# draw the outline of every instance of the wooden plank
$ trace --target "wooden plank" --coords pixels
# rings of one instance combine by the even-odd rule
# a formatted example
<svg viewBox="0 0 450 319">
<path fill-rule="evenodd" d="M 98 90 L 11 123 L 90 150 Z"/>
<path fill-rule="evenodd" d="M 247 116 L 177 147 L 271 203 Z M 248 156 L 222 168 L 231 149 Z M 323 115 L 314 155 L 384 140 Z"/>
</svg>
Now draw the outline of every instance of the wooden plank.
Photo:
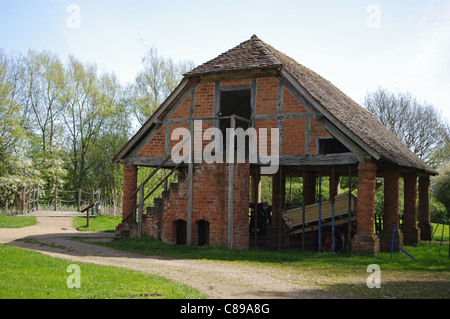
<svg viewBox="0 0 450 319">
<path fill-rule="evenodd" d="M 251 84 L 244 84 L 242 85 L 230 85 L 220 86 L 220 91 L 224 92 L 231 91 L 249 90 L 251 90 Z"/>
<path fill-rule="evenodd" d="M 283 218 L 286 224 L 291 228 L 303 225 L 302 207 L 291 209 L 283 213 Z M 347 216 L 349 207 L 348 194 L 344 194 L 342 195 L 336 196 L 335 203 L 335 217 L 343 216 Z M 304 223 L 307 224 L 318 222 L 319 204 L 317 203 L 305 207 L 305 216 Z M 321 203 L 321 220 L 324 220 L 332 218 L 332 212 L 331 201 Z M 351 211 L 354 211 L 356 206 L 356 201 L 353 197 Z"/>
<path fill-rule="evenodd" d="M 290 235 L 295 235 L 309 232 L 318 230 L 318 225 L 313 225 L 305 227 L 304 232 L 302 228 L 296 229 L 290 232 Z M 335 225 L 342 225 L 347 223 L 347 219 L 343 218 L 344 219 L 338 219 L 335 221 Z M 322 223 L 322 227 L 326 226 L 330 226 L 332 224 L 330 220 L 329 222 L 326 222 Z M 351 221 L 356 221 L 356 216 L 352 216 L 351 219 Z"/>
<path fill-rule="evenodd" d="M 280 156 L 280 165 L 291 166 L 315 166 L 334 165 L 338 165 L 355 164 L 359 162 L 353 153 L 340 153 L 338 154 L 316 155 L 312 155 L 288 156 L 284 155 Z"/>
</svg>

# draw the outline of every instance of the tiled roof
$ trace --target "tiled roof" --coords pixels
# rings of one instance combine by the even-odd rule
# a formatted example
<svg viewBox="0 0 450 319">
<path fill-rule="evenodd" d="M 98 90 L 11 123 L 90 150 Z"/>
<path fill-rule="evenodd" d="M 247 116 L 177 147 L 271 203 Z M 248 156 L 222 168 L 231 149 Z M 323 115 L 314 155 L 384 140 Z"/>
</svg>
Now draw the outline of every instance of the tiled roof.
<svg viewBox="0 0 450 319">
<path fill-rule="evenodd" d="M 244 42 L 214 59 L 199 66 L 185 75 L 189 77 L 192 76 L 234 71 L 248 70 L 266 68 L 278 68 L 282 66 L 280 62 L 266 47 L 263 42 L 259 40 L 255 35 L 249 40 Z"/>
<path fill-rule="evenodd" d="M 244 42 L 214 59 L 203 64 L 186 74 L 186 78 L 215 73 L 219 74 L 224 72 L 271 68 L 283 69 L 289 73 L 301 87 L 305 89 L 323 108 L 326 112 L 358 138 L 382 158 L 399 166 L 417 169 L 432 174 L 437 174 L 403 144 L 370 112 L 355 102 L 331 83 L 286 55 L 260 40 L 256 35 L 249 40 Z"/>
</svg>

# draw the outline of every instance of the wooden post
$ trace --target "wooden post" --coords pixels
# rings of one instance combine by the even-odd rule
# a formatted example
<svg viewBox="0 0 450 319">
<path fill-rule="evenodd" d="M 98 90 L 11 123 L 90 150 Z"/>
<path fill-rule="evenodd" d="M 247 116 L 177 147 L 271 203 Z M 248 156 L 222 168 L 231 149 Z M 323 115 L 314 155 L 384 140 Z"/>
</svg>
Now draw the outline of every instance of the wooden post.
<svg viewBox="0 0 450 319">
<path fill-rule="evenodd" d="M 352 230 L 351 219 L 351 213 L 352 193 L 352 167 L 353 166 L 349 165 L 349 171 L 348 178 L 349 188 L 348 207 L 348 211 L 347 230 L 347 249 L 350 253 L 351 247 L 351 234 Z"/>
<path fill-rule="evenodd" d="M 32 197 L 31 204 L 31 211 L 34 212 L 35 208 L 35 202 L 36 198 L 35 189 L 33 186 L 32 191 L 32 195 L 31 199 Z"/>
<path fill-rule="evenodd" d="M 55 185 L 54 198 L 55 202 L 54 211 L 57 211 L 57 188 Z"/>
<path fill-rule="evenodd" d="M 253 186 L 252 184 L 253 189 L 254 199 L 253 201 L 255 206 L 254 209 L 254 233 L 255 231 L 254 238 L 255 248 L 257 248 L 257 243 L 258 223 L 258 208 L 259 198 L 258 194 L 259 180 L 259 168 L 257 165 L 255 174 L 253 180 Z"/>
<path fill-rule="evenodd" d="M 302 198 L 303 196 L 302 205 L 302 251 L 305 251 L 305 208 L 305 179 L 306 173 L 305 175 L 305 170 L 303 167 L 302 185 L 303 183 L 303 191 Z"/>
<path fill-rule="evenodd" d="M 141 240 L 143 220 L 142 222 L 143 216 L 144 197 L 145 196 L 144 191 L 144 187 L 143 183 L 140 187 L 139 192 L 139 197 L 138 216 L 138 232 L 137 237 Z"/>
<path fill-rule="evenodd" d="M 281 233 L 282 227 L 282 210 L 284 205 L 283 201 L 285 201 L 285 196 L 283 196 L 285 189 L 284 191 L 285 185 L 285 180 L 283 177 L 282 167 L 280 164 L 279 171 L 279 180 L 280 178 L 279 185 L 279 200 L 278 205 L 279 203 L 278 220 L 278 251 L 281 251 L 282 245 Z"/>
<path fill-rule="evenodd" d="M 335 196 L 338 194 L 335 194 L 335 167 L 333 164 L 332 168 L 331 187 L 330 187 L 333 191 L 332 195 L 329 200 L 330 200 L 331 204 L 332 212 L 332 252 L 335 252 Z"/>
<path fill-rule="evenodd" d="M 229 145 L 227 146 L 228 150 L 229 169 L 228 202 L 228 249 L 233 249 L 233 233 L 234 203 L 234 172 L 235 168 L 234 159 L 234 132 L 236 118 L 233 115 L 231 118 L 231 127 L 229 141 Z"/>
<path fill-rule="evenodd" d="M 187 234 L 186 243 L 188 246 L 192 245 L 192 226 L 193 204 L 193 186 L 194 164 L 194 121 L 192 118 L 189 123 L 190 139 L 190 151 L 188 167 L 188 193 L 187 216 Z"/>
<path fill-rule="evenodd" d="M 89 216 L 90 218 L 89 214 L 90 216 L 89 210 L 91 209 L 87 208 L 86 213 L 87 214 L 86 217 L 86 228 L 89 228 Z"/>
<path fill-rule="evenodd" d="M 322 222 L 321 218 L 322 200 L 322 193 L 321 195 L 322 187 L 322 175 L 321 168 L 319 168 L 319 184 L 318 197 L 319 201 L 318 206 L 318 252 L 321 252 L 321 240 L 322 228 L 321 224 Z"/>
<path fill-rule="evenodd" d="M 79 189 L 78 192 L 78 198 L 77 202 L 78 208 L 78 212 L 82 211 L 81 210 L 81 189 Z"/>
<path fill-rule="evenodd" d="M 26 214 L 25 213 L 25 207 L 26 203 L 25 199 L 26 193 L 26 188 L 27 187 L 23 186 L 22 197 L 22 215 Z"/>
<path fill-rule="evenodd" d="M 36 198 L 37 196 L 36 201 L 36 208 L 37 212 L 39 209 L 39 187 L 37 187 L 36 190 L 37 195 Z"/>
</svg>

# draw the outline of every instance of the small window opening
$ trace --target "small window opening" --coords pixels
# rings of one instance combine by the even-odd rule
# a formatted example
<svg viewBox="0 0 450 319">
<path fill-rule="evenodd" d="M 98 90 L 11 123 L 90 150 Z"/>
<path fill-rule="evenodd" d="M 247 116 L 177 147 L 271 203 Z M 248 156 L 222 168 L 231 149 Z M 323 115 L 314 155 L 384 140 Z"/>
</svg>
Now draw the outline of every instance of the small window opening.
<svg viewBox="0 0 450 319">
<path fill-rule="evenodd" d="M 225 91 L 221 92 L 220 109 L 220 116 L 224 117 L 232 115 L 237 115 L 246 119 L 251 119 L 251 90 L 245 89 L 243 90 L 229 91 Z M 226 129 L 231 127 L 231 119 L 221 120 L 220 127 L 221 131 L 225 134 L 226 133 Z M 249 127 L 249 123 L 242 121 L 236 120 L 236 128 L 240 127 L 245 130 Z"/>
<path fill-rule="evenodd" d="M 330 138 L 332 139 L 319 139 L 319 154 L 323 155 L 332 154 L 343 153 L 347 153 L 351 151 L 344 145 L 341 142 L 334 138 Z"/>
<path fill-rule="evenodd" d="M 221 92 L 220 105 L 220 116 L 223 117 L 234 115 L 236 115 L 249 120 L 251 119 L 251 89 L 241 89 L 243 90 L 223 91 Z M 225 151 L 227 149 L 226 140 L 226 129 L 231 127 L 231 119 L 224 119 L 220 121 L 220 129 L 224 137 L 223 141 L 224 149 Z M 245 131 L 251 126 L 248 122 L 237 119 L 235 123 L 235 128 L 241 128 Z M 246 140 L 246 153 L 248 153 L 248 147 L 249 139 L 247 135 Z M 235 142 L 235 148 L 237 147 Z"/>
</svg>

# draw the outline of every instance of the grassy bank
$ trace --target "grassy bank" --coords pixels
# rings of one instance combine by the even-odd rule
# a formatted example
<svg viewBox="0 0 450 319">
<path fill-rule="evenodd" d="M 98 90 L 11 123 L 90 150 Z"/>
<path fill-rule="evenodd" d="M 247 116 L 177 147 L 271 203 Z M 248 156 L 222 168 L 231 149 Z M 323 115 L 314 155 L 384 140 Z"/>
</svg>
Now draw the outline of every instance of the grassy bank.
<svg viewBox="0 0 450 319">
<path fill-rule="evenodd" d="M 79 231 L 107 232 L 114 232 L 116 227 L 121 221 L 123 217 L 111 216 L 105 216 L 101 215 L 94 218 L 89 218 L 89 227 L 86 227 L 86 217 L 73 217 L 73 227 Z"/>
<path fill-rule="evenodd" d="M 37 221 L 36 222 L 36 217 L 32 216 L 9 216 L 2 214 L 0 214 L 0 228 L 19 228 L 31 226 L 35 225 Z"/>
<path fill-rule="evenodd" d="M 36 252 L 0 244 L 0 299 L 132 299 L 139 298 L 162 299 L 196 299 L 205 297 L 195 289 L 158 276 L 116 267 L 101 266 L 92 264 L 76 263 L 80 268 L 80 289 L 68 288 L 67 281 L 73 273 L 67 271 L 67 267 L 74 262 L 53 258 Z"/>
</svg>

